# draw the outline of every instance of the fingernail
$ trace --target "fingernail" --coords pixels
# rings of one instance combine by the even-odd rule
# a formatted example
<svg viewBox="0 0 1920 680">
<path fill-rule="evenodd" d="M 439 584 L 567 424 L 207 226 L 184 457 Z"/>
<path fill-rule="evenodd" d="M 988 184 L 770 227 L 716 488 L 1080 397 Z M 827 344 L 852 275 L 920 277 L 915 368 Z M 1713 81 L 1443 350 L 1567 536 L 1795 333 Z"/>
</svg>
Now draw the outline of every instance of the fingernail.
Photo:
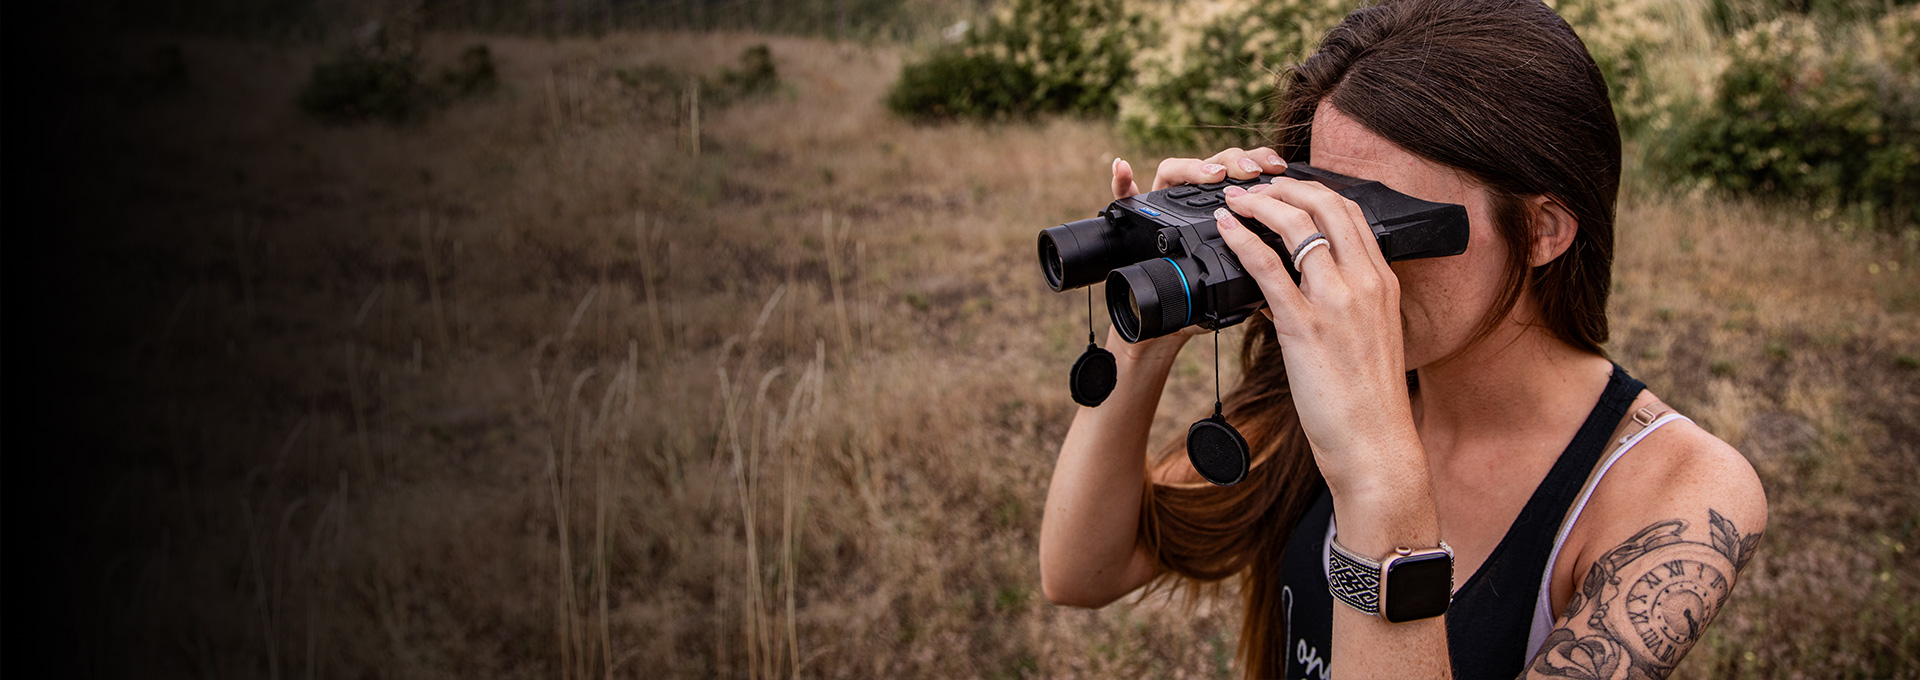
<svg viewBox="0 0 1920 680">
<path fill-rule="evenodd" d="M 1223 193 L 1229 197 L 1236 197 L 1248 193 L 1247 190 L 1235 185 L 1231 185 L 1226 187 Z"/>
<path fill-rule="evenodd" d="M 1113 162 L 1112 167 L 1112 172 L 1118 174 L 1125 163 L 1123 159 L 1116 157 Z"/>
<path fill-rule="evenodd" d="M 1278 155 L 1272 155 L 1267 160 L 1268 164 L 1277 167 L 1285 168 L 1286 164 Z"/>
<path fill-rule="evenodd" d="M 1207 164 L 1202 166 L 1201 171 L 1206 175 L 1211 175 L 1223 172 L 1227 169 L 1225 166 L 1217 164 Z"/>
<path fill-rule="evenodd" d="M 1244 159 L 1240 159 L 1240 165 L 1242 169 L 1248 172 L 1259 173 L 1261 168 L 1251 159 L 1242 158 Z"/>
<path fill-rule="evenodd" d="M 1218 208 L 1214 213 L 1219 229 L 1224 230 L 1229 230 L 1237 227 L 1237 223 L 1232 218 L 1230 212 L 1224 208 Z"/>
</svg>

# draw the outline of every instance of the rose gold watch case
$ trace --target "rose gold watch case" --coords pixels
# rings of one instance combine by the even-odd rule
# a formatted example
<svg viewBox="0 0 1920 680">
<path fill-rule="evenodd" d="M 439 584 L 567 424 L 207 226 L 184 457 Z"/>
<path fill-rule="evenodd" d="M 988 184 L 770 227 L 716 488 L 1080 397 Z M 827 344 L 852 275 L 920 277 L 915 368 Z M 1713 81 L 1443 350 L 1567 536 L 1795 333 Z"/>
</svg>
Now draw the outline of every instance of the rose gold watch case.
<svg viewBox="0 0 1920 680">
<path fill-rule="evenodd" d="M 1439 616 L 1445 613 L 1451 600 L 1453 581 L 1452 575 L 1453 553 L 1443 541 L 1439 547 L 1415 550 L 1404 546 L 1398 547 L 1380 563 L 1379 608 L 1379 615 L 1385 622 L 1397 623 Z M 1391 597 L 1396 566 L 1421 567 L 1418 572 L 1402 572 L 1402 582 L 1413 579 L 1420 583 L 1437 583 L 1437 571 L 1432 565 L 1445 564 L 1446 584 L 1443 597 L 1433 601 L 1429 598 L 1409 602 L 1405 597 Z"/>
</svg>

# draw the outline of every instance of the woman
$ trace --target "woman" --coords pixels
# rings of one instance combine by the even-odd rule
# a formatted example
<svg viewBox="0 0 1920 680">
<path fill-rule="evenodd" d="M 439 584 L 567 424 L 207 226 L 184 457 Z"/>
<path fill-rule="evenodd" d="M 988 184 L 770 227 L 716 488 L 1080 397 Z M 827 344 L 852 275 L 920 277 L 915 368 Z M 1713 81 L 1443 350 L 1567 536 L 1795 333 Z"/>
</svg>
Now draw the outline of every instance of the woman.
<svg viewBox="0 0 1920 680">
<path fill-rule="evenodd" d="M 1055 603 L 1098 608 L 1152 581 L 1208 582 L 1239 574 L 1247 607 L 1240 656 L 1250 677 L 1665 677 L 1727 599 L 1766 524 L 1765 494 L 1749 463 L 1729 446 L 1664 406 L 1603 353 L 1621 144 L 1602 77 L 1571 28 L 1538 0 L 1391 0 L 1356 11 L 1327 35 L 1318 53 L 1291 70 L 1272 146 L 1160 163 L 1154 188 L 1276 173 L 1292 158 L 1428 200 L 1468 206 L 1472 240 L 1463 256 L 1385 263 L 1357 206 L 1318 184 L 1285 179 L 1230 193 L 1220 232 L 1268 298 L 1268 320 L 1248 321 L 1241 382 L 1227 399 L 1226 417 L 1245 433 L 1256 455 L 1248 480 L 1230 488 L 1204 484 L 1176 448 L 1145 466 L 1148 429 L 1172 360 L 1195 330 L 1130 345 L 1108 335 L 1119 365 L 1118 386 L 1100 408 L 1080 408 L 1063 443 L 1049 492 L 1040 545 L 1044 592 Z M 1423 587 L 1446 612 L 1422 611 L 1414 559 L 1451 554 L 1451 583 Z M 1282 234 L 1289 251 L 1276 252 L 1246 230 L 1238 216 L 1255 218 Z M 1116 160 L 1112 184 L 1117 198 L 1138 192 L 1130 166 Z M 1304 278 L 1296 287 L 1282 270 L 1280 258 L 1293 257 Z M 1400 576 L 1401 592 L 1376 590 L 1381 576 Z M 1405 553 L 1398 566 L 1368 565 Z"/>
</svg>

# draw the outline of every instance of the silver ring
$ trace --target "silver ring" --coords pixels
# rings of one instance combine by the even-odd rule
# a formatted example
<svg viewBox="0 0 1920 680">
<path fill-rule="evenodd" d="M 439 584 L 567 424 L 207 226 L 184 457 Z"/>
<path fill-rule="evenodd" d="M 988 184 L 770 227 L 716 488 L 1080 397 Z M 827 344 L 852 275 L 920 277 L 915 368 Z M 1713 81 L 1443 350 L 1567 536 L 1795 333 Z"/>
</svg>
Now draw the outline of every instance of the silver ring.
<svg viewBox="0 0 1920 680">
<path fill-rule="evenodd" d="M 1295 270 L 1299 272 L 1303 257 L 1316 247 L 1329 247 L 1329 241 L 1324 234 L 1316 232 L 1303 241 L 1293 252 L 1291 258 Z"/>
</svg>

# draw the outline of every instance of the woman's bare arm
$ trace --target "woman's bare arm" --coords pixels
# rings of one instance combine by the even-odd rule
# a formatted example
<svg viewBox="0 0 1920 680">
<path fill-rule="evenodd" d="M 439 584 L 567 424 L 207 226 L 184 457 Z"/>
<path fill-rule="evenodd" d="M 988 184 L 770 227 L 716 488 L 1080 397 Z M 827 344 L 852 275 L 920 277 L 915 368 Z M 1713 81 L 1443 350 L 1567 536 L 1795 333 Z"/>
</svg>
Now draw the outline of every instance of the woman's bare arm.
<svg viewBox="0 0 1920 680">
<path fill-rule="evenodd" d="M 1149 430 L 1170 368 L 1180 349 L 1200 329 L 1190 328 L 1182 332 L 1129 345 L 1110 329 L 1105 346 L 1115 354 L 1118 371 L 1116 388 L 1099 408 L 1080 408 L 1064 440 L 1051 482 L 1041 530 L 1040 556 L 1043 594 L 1055 604 L 1101 607 L 1142 586 L 1154 576 L 1157 566 L 1138 537 Z M 1177 184 L 1219 181 L 1228 176 L 1243 179 L 1284 169 L 1284 163 L 1270 149 L 1229 149 L 1208 159 L 1168 159 L 1160 164 L 1153 183 L 1156 190 Z M 1138 193 L 1131 167 L 1117 158 L 1113 167 L 1113 194 L 1117 199 Z"/>
<path fill-rule="evenodd" d="M 1153 561 L 1137 535 L 1149 429 L 1178 346 L 1171 352 L 1116 352 L 1119 379 L 1113 392 L 1099 408 L 1080 408 L 1063 442 L 1050 486 L 1041 531 L 1040 557 L 1043 593 L 1056 604 L 1099 608 L 1145 584 L 1156 573 Z M 1117 333 L 1109 333 L 1108 346 L 1123 351 Z"/>
<path fill-rule="evenodd" d="M 1768 520 L 1765 491 L 1750 464 L 1737 451 L 1689 422 L 1671 424 L 1642 443 L 1603 480 L 1590 506 L 1596 535 L 1576 559 L 1574 589 L 1548 637 L 1529 664 L 1524 678 L 1665 678 L 1671 673 L 1730 599 L 1738 577 L 1756 551 Z"/>
</svg>

